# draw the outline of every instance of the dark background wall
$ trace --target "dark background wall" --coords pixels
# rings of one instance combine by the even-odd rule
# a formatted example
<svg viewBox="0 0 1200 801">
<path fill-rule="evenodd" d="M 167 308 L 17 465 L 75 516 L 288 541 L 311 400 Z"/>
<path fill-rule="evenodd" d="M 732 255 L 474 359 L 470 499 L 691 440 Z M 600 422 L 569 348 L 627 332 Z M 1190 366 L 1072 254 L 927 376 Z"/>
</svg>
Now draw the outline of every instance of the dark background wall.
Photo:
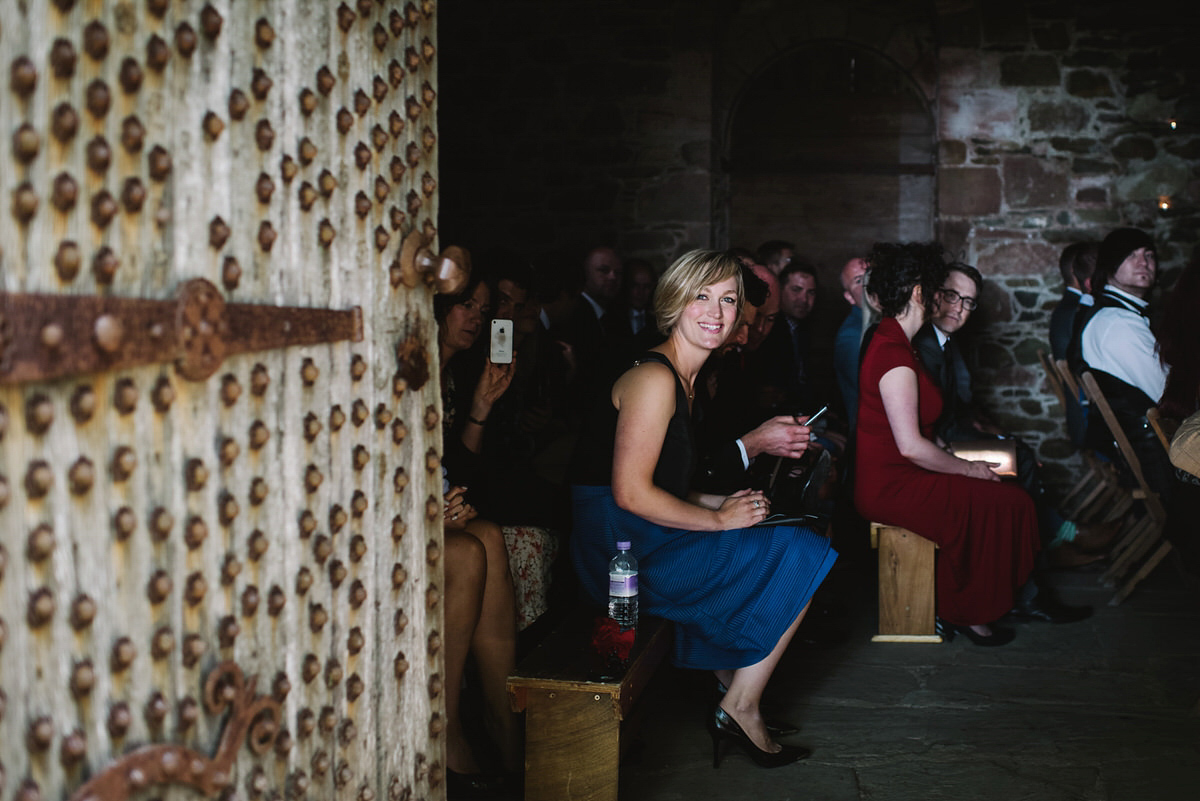
<svg viewBox="0 0 1200 801">
<path fill-rule="evenodd" d="M 822 320 L 834 327 L 845 312 L 835 282 L 841 263 L 879 238 L 939 238 L 956 254 L 978 265 L 987 278 L 983 305 L 970 325 L 982 393 L 1001 421 L 1033 441 L 1061 479 L 1072 464 L 1036 361 L 1051 307 L 1062 290 L 1055 265 L 1064 245 L 1128 224 L 1151 230 L 1159 244 L 1165 287 L 1192 253 L 1200 223 L 1200 77 L 1194 4 L 1150 1 L 1139 4 L 1061 0 L 860 3 L 750 0 L 443 0 L 441 24 L 441 238 L 479 251 L 501 245 L 548 257 L 555 269 L 575 270 L 571 249 L 609 242 L 625 255 L 648 257 L 660 270 L 684 250 L 699 246 L 756 245 L 768 235 L 792 239 L 823 267 Z"/>
</svg>

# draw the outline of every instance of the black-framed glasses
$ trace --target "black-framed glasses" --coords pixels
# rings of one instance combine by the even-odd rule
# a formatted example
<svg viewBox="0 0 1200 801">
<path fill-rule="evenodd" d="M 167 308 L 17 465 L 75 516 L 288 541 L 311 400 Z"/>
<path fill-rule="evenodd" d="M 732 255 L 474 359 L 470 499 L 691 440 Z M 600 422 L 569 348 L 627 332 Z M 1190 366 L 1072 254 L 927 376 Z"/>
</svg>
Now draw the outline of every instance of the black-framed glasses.
<svg viewBox="0 0 1200 801">
<path fill-rule="evenodd" d="M 976 309 L 978 304 L 976 299 L 972 297 L 962 295 L 952 289 L 944 288 L 938 291 L 943 301 L 949 305 L 960 304 L 963 309 L 967 311 L 972 311 Z"/>
</svg>

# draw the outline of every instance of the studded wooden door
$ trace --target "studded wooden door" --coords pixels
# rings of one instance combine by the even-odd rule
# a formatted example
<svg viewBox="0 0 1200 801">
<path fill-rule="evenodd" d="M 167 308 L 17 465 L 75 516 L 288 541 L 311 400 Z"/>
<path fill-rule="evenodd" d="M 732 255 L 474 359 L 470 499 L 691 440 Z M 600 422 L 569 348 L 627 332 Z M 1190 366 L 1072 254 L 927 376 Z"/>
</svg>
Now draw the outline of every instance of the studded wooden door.
<svg viewBox="0 0 1200 801">
<path fill-rule="evenodd" d="M 0 0 L 1 122 L 0 293 L 0 799 L 165 798 L 405 799 L 442 796 L 440 645 L 440 397 L 431 369 L 433 279 L 414 252 L 436 236 L 436 15 L 432 0 Z"/>
</svg>

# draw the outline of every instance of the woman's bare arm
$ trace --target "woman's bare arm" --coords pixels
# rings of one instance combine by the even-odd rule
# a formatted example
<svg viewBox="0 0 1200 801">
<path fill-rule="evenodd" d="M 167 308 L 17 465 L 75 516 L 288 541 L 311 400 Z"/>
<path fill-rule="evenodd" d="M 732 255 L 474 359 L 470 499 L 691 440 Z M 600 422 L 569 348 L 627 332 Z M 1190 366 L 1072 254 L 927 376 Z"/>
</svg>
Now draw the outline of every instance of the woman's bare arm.
<svg viewBox="0 0 1200 801">
<path fill-rule="evenodd" d="M 765 517 L 767 507 L 760 493 L 730 496 L 717 509 L 709 509 L 678 498 L 653 483 L 653 477 L 670 420 L 675 411 L 676 378 L 665 365 L 649 362 L 628 371 L 613 388 L 613 400 L 618 412 L 613 468 L 613 495 L 619 507 L 659 525 L 698 531 L 714 531 L 751 526 Z"/>
<path fill-rule="evenodd" d="M 957 474 L 987 480 L 999 480 L 998 476 L 991 470 L 987 462 L 963 460 L 948 453 L 923 436 L 920 430 L 918 409 L 919 399 L 917 375 L 911 367 L 897 365 L 881 377 L 879 384 L 884 407 L 895 442 L 900 453 L 919 467 L 939 473 Z"/>
</svg>

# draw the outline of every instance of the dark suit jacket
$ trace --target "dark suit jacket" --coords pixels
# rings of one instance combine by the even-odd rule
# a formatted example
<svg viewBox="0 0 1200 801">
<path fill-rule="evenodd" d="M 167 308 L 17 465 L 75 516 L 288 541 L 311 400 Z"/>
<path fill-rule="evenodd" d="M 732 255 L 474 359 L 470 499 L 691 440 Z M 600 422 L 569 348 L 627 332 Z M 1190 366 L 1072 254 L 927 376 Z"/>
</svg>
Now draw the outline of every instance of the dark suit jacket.
<svg viewBox="0 0 1200 801">
<path fill-rule="evenodd" d="M 818 408 L 814 395 L 810 375 L 802 371 L 806 365 L 797 362 L 793 346 L 790 327 L 786 319 L 781 315 L 768 336 L 752 355 L 749 366 L 749 377 L 754 386 L 756 397 L 762 397 L 764 393 L 772 395 L 781 394 L 781 401 L 761 410 L 765 417 L 775 414 L 810 414 Z M 803 359 L 807 357 L 806 332 L 802 327 L 801 331 Z"/>
<path fill-rule="evenodd" d="M 922 362 L 942 391 L 944 409 L 935 426 L 935 431 L 947 441 L 960 441 L 966 439 L 978 439 L 980 435 L 971 423 L 973 418 L 971 380 L 969 371 L 953 336 L 948 339 L 944 349 L 940 346 L 932 324 L 927 322 L 913 338 L 913 346 Z"/>
<path fill-rule="evenodd" d="M 1071 339 L 1075 315 L 1080 305 L 1080 295 L 1065 289 L 1062 297 L 1052 313 L 1049 326 L 1049 339 L 1052 355 L 1055 360 L 1066 359 L 1068 347 Z"/>
</svg>

